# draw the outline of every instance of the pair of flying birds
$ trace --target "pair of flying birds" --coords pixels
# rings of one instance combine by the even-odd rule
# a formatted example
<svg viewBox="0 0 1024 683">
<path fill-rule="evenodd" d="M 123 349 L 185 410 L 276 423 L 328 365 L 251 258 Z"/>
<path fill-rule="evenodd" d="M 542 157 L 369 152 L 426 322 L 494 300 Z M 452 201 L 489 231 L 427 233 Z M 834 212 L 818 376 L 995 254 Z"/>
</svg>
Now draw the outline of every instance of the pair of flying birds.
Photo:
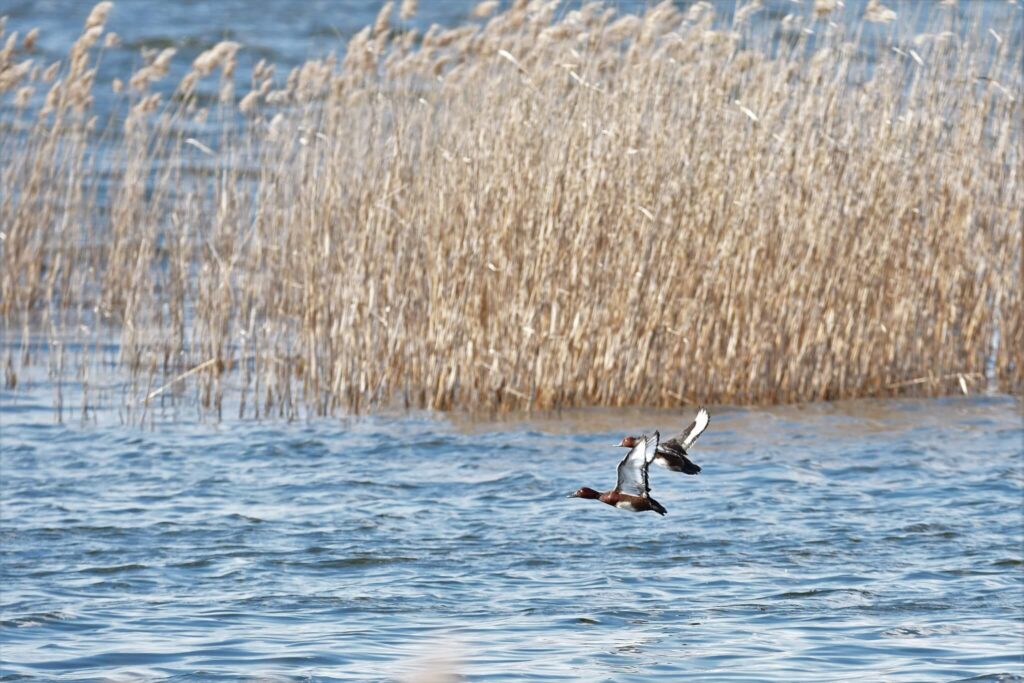
<svg viewBox="0 0 1024 683">
<path fill-rule="evenodd" d="M 587 487 L 580 488 L 568 497 L 595 499 L 618 508 L 634 512 L 651 510 L 663 515 L 668 511 L 650 496 L 649 469 L 652 462 L 668 469 L 694 475 L 702 469 L 688 458 L 688 450 L 709 425 L 709 414 L 704 408 L 700 408 L 695 419 L 675 438 L 661 443 L 659 432 L 655 431 L 651 438 L 646 435 L 639 437 L 630 436 L 623 439 L 618 446 L 631 448 L 617 467 L 617 484 L 614 489 L 602 493 Z"/>
</svg>

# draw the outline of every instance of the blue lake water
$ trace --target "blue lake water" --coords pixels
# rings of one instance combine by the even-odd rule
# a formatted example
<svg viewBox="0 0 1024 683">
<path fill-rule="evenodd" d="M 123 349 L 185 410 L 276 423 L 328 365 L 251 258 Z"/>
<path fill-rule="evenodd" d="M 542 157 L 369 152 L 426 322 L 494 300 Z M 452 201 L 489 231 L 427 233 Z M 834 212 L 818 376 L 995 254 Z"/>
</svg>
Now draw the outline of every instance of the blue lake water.
<svg viewBox="0 0 1024 683">
<path fill-rule="evenodd" d="M 3 396 L 0 502 L 1 680 L 406 680 L 682 680 L 1024 680 L 1024 431 L 1019 400 L 999 397 L 849 403 L 768 409 L 713 409 L 712 425 L 693 451 L 704 470 L 697 478 L 653 469 L 653 492 L 669 515 L 633 514 L 564 495 L 582 485 L 608 489 L 621 451 L 612 445 L 625 433 L 654 428 L 674 430 L 691 416 L 671 411 L 596 410 L 492 423 L 424 414 L 291 424 L 158 422 L 154 429 L 56 424 L 42 404 L 8 391 Z"/>
</svg>

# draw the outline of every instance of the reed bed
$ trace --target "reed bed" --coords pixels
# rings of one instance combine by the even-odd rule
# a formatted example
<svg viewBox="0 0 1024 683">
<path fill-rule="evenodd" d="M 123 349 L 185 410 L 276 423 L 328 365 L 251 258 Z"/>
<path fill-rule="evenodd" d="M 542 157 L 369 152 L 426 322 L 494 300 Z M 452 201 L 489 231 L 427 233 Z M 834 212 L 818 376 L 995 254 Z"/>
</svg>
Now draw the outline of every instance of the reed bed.
<svg viewBox="0 0 1024 683">
<path fill-rule="evenodd" d="M 754 33 L 748 25 L 760 3 L 745 5 L 724 25 L 707 2 L 681 9 L 664 2 L 639 15 L 621 15 L 596 2 L 577 9 L 517 0 L 504 10 L 482 2 L 470 26 L 409 30 L 416 3 L 385 7 L 375 23 L 350 39 L 343 57 L 312 60 L 286 74 L 260 61 L 243 88 L 235 74 L 245 48 L 225 41 L 198 56 L 181 82 L 166 84 L 174 50 L 147 54 L 140 70 L 99 86 L 96 66 L 117 38 L 105 29 L 111 3 L 98 4 L 66 59 L 49 66 L 32 59 L 33 36 L 5 35 L 0 58 L 0 86 L 6 107 L 0 134 L 0 313 L 9 337 L 25 340 L 4 359 L 8 386 L 38 358 L 30 339 L 48 339 L 51 373 L 86 385 L 102 371 L 125 378 L 115 392 L 135 416 L 171 401 L 252 417 L 349 413 L 394 406 L 495 411 L 597 405 L 751 404 L 984 391 L 1020 392 L 1024 384 L 1021 256 L 1024 159 L 1022 45 L 976 23 L 958 24 L 952 2 L 929 7 L 928 33 L 897 31 L 893 11 L 874 0 L 854 23 L 838 21 L 828 0 L 796 6 L 774 31 Z M 100 120 L 92 100 L 100 86 L 118 92 L 113 114 Z M 99 343 L 112 334 L 116 352 Z"/>
</svg>

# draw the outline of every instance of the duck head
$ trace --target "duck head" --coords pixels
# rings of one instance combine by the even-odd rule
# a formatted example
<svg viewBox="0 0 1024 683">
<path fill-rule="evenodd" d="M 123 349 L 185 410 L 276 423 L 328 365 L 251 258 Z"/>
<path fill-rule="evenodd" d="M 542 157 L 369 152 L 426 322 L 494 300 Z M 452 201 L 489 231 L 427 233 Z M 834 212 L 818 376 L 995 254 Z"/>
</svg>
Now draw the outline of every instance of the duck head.
<svg viewBox="0 0 1024 683">
<path fill-rule="evenodd" d="M 600 493 L 588 487 L 582 487 L 567 497 L 573 497 L 591 499 L 596 499 L 600 497 Z"/>
<path fill-rule="evenodd" d="M 627 436 L 621 440 L 621 441 L 617 446 L 622 447 L 632 448 L 641 442 L 641 437 L 631 436 Z"/>
</svg>

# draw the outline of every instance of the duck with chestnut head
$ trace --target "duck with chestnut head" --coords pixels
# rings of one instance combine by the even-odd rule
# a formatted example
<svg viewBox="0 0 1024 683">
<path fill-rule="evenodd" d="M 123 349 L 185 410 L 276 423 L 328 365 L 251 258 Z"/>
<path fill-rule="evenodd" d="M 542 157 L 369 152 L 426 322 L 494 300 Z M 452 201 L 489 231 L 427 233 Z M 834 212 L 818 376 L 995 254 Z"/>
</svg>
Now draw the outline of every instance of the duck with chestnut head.
<svg viewBox="0 0 1024 683">
<path fill-rule="evenodd" d="M 653 462 L 658 465 L 674 471 L 682 472 L 691 475 L 699 474 L 701 470 L 700 466 L 692 462 L 688 456 L 688 450 L 708 426 L 710 419 L 708 411 L 701 407 L 693 421 L 675 437 L 659 444 Z M 641 437 L 627 436 L 618 445 L 622 447 L 634 448 L 639 441 Z"/>
<path fill-rule="evenodd" d="M 665 516 L 667 510 L 650 496 L 650 491 L 648 471 L 658 447 L 659 435 L 656 431 L 652 437 L 637 437 L 636 443 L 618 465 L 617 472 L 617 483 L 614 489 L 602 493 L 588 487 L 582 487 L 568 497 L 595 499 L 618 508 L 633 512 L 653 511 Z"/>
</svg>

